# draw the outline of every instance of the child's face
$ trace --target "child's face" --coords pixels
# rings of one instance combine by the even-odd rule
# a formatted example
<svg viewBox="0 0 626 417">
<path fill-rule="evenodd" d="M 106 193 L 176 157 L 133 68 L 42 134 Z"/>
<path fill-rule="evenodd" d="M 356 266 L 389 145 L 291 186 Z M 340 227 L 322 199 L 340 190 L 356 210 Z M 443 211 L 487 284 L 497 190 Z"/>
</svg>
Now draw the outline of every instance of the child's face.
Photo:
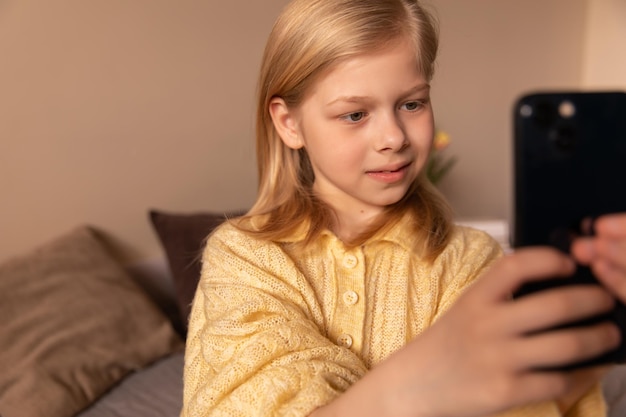
<svg viewBox="0 0 626 417">
<path fill-rule="evenodd" d="M 429 96 L 429 85 L 417 68 L 414 50 L 408 43 L 401 42 L 374 54 L 355 57 L 341 63 L 317 80 L 301 105 L 292 113 L 300 143 L 296 146 L 304 146 L 309 156 L 315 175 L 314 189 L 319 197 L 340 213 L 358 213 L 362 215 L 376 215 L 386 206 L 397 202 L 403 197 L 426 163 L 434 132 L 433 116 Z"/>
</svg>

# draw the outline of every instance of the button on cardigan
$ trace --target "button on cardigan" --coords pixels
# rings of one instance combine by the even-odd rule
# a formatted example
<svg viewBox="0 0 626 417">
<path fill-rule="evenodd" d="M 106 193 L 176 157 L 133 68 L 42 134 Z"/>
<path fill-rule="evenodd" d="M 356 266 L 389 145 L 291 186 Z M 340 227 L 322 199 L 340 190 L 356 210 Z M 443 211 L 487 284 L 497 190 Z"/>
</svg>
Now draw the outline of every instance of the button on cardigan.
<svg viewBox="0 0 626 417">
<path fill-rule="evenodd" d="M 387 232 L 376 236 L 358 248 L 348 248 L 333 234 L 327 231 L 303 252 L 295 250 L 294 243 L 304 238 L 304 233 L 295 233 L 292 238 L 273 243 L 253 238 L 227 223 L 218 228 L 208 241 L 204 251 L 201 278 L 192 306 L 185 358 L 183 417 L 218 416 L 306 416 L 318 407 L 328 403 L 347 389 L 375 365 L 403 346 L 431 325 L 447 310 L 465 288 L 484 272 L 502 252 L 496 241 L 483 232 L 460 226 L 454 228 L 451 242 L 440 256 L 431 264 L 421 261 L 408 245 L 411 230 L 408 216 Z M 600 390 L 596 388 L 583 398 L 569 416 L 593 417 L 605 415 L 604 404 Z M 543 403 L 501 414 L 509 416 L 555 417 L 560 415 L 555 403 Z"/>
</svg>

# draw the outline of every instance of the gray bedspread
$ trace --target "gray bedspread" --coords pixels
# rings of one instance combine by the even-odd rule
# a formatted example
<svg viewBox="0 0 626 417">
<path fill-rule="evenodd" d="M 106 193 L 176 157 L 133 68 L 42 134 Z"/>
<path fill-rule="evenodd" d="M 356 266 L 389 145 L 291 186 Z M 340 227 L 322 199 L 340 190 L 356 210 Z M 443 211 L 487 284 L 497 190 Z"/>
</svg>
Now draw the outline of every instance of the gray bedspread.
<svg viewBox="0 0 626 417">
<path fill-rule="evenodd" d="M 626 417 L 626 365 L 620 365 L 613 368 L 604 379 L 603 383 L 604 392 L 609 408 L 609 417 Z"/>
<path fill-rule="evenodd" d="M 182 406 L 183 376 L 183 352 L 164 358 L 149 367 L 129 376 L 121 383 L 105 395 L 90 407 L 76 417 L 178 417 Z"/>
</svg>

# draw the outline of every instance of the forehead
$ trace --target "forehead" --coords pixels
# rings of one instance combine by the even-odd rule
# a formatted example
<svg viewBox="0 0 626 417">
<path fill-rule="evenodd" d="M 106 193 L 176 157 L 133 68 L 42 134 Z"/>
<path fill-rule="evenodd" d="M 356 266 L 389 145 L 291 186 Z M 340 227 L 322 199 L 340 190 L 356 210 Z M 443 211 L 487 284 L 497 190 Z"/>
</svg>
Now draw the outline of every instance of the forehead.
<svg viewBox="0 0 626 417">
<path fill-rule="evenodd" d="M 392 93 L 400 90 L 413 88 L 417 83 L 426 83 L 426 79 L 420 71 L 415 50 L 412 44 L 403 41 L 394 43 L 371 53 L 356 55 L 342 60 L 324 71 L 312 84 L 310 94 L 327 97 L 351 95 L 368 95 L 386 91 Z"/>
</svg>

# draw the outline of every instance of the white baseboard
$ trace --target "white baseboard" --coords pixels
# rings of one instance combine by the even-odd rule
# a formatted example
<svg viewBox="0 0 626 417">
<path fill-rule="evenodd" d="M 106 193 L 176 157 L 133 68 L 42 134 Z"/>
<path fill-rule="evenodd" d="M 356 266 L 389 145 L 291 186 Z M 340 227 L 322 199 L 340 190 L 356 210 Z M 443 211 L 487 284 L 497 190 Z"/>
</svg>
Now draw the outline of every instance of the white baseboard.
<svg viewBox="0 0 626 417">
<path fill-rule="evenodd" d="M 509 225 L 507 221 L 502 219 L 457 219 L 454 223 L 461 225 L 471 227 L 485 232 L 492 236 L 496 240 L 498 241 L 505 251 L 510 250 L 509 231 Z"/>
</svg>

